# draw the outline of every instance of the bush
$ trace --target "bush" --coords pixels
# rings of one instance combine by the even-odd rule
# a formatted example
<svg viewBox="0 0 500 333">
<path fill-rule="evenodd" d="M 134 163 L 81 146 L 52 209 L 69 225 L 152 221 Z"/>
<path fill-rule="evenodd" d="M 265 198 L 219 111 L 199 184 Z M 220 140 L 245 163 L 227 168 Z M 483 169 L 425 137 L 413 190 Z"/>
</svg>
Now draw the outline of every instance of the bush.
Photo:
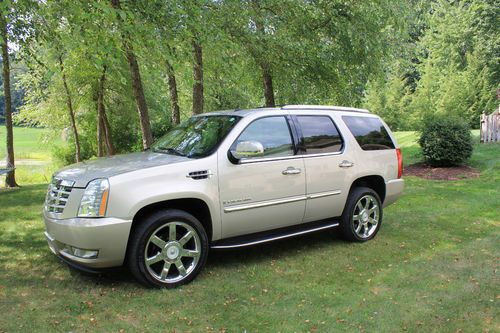
<svg viewBox="0 0 500 333">
<path fill-rule="evenodd" d="M 473 148 L 471 132 L 467 123 L 461 119 L 455 117 L 445 116 L 433 116 L 424 120 L 419 143 L 422 149 L 422 153 L 427 163 L 432 166 L 436 166 L 447 167 L 461 164 L 471 157 Z"/>
</svg>

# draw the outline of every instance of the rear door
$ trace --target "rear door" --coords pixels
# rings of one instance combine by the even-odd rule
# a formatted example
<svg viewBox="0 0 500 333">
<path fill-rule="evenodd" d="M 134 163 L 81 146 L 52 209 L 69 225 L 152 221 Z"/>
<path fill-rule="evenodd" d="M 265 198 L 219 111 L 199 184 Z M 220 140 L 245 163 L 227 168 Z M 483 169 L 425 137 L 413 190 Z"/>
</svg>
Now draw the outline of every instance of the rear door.
<svg viewBox="0 0 500 333">
<path fill-rule="evenodd" d="M 348 172 L 354 164 L 344 155 L 345 143 L 333 119 L 328 114 L 310 115 L 295 114 L 293 118 L 299 132 L 300 140 L 300 148 L 304 157 L 304 161 L 306 172 L 307 199 L 304 222 L 309 222 L 324 219 L 341 215 L 348 194 L 350 178 Z"/>
</svg>

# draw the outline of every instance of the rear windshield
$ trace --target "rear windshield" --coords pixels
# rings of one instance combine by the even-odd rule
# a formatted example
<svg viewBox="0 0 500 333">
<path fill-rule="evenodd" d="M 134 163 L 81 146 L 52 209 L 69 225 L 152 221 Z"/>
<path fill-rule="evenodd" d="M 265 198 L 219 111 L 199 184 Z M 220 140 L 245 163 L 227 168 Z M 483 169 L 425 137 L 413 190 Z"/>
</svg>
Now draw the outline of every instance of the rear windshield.
<svg viewBox="0 0 500 333">
<path fill-rule="evenodd" d="M 374 150 L 393 149 L 395 148 L 394 144 L 380 118 L 352 116 L 343 116 L 342 118 L 360 146 L 364 150 Z"/>
</svg>

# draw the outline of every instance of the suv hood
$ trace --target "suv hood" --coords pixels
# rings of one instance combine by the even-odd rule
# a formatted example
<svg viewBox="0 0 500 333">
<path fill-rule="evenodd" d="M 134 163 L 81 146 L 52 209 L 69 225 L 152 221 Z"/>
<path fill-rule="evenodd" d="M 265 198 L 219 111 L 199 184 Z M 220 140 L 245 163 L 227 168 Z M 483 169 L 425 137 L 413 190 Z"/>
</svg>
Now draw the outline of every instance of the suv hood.
<svg viewBox="0 0 500 333">
<path fill-rule="evenodd" d="M 75 181 L 74 187 L 86 187 L 89 181 L 99 178 L 105 178 L 141 169 L 182 162 L 190 159 L 186 157 L 153 152 L 151 151 L 140 152 L 96 159 L 82 162 L 68 166 L 56 172 L 53 176 L 59 179 Z"/>
</svg>

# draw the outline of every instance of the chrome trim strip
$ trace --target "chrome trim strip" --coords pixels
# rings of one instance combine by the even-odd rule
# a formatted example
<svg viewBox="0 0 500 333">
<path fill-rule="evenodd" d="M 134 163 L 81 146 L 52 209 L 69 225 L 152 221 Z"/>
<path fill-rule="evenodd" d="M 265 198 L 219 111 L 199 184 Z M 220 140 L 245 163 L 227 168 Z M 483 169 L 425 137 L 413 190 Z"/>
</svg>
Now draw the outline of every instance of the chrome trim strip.
<svg viewBox="0 0 500 333">
<path fill-rule="evenodd" d="M 305 196 L 299 196 L 297 197 L 288 198 L 282 199 L 278 199 L 265 201 L 254 203 L 246 204 L 242 205 L 232 206 L 225 208 L 224 207 L 224 212 L 228 213 L 231 212 L 244 210 L 264 207 L 276 205 L 287 203 L 295 202 L 305 200 L 308 198 Z"/>
<path fill-rule="evenodd" d="M 340 151 L 339 152 L 323 153 L 312 154 L 300 155 L 301 156 L 304 158 L 313 157 L 321 157 L 326 156 L 339 155 L 343 154 L 343 153 L 345 149 L 345 142 L 344 144 L 344 148 Z"/>
<path fill-rule="evenodd" d="M 240 164 L 247 164 L 260 162 L 277 161 L 288 160 L 293 159 L 297 159 L 302 157 L 302 155 L 290 155 L 292 156 L 287 156 L 271 158 L 264 158 L 248 159 L 244 159 L 240 160 Z"/>
<path fill-rule="evenodd" d="M 236 205 L 224 208 L 224 212 L 227 213 L 238 211 L 264 207 L 294 202 L 319 198 L 341 194 L 341 190 L 334 190 L 336 191 L 331 191 L 312 194 L 304 196 L 293 197 L 289 198 L 271 200 L 259 202 L 240 205 Z"/>
<path fill-rule="evenodd" d="M 291 237 L 309 233 L 322 230 L 331 228 L 336 227 L 340 224 L 338 223 L 334 223 L 315 228 L 297 232 L 289 234 L 273 237 L 255 241 L 251 242 L 232 245 L 219 245 L 211 246 L 211 249 L 226 249 L 244 247 L 259 244 L 277 240 Z"/>
<path fill-rule="evenodd" d="M 342 193 L 340 190 L 337 190 L 333 191 L 319 193 L 311 194 L 307 196 L 307 199 L 313 199 L 325 197 L 329 196 L 338 195 Z"/>
<path fill-rule="evenodd" d="M 343 151 L 327 153 L 309 154 L 305 154 L 279 157 L 271 158 L 245 159 L 240 160 L 240 164 L 247 164 L 260 162 L 277 161 L 295 159 L 302 158 L 319 157 L 328 156 L 339 155 L 343 154 L 343 153 L 345 149 L 341 150 Z M 344 145 L 345 147 L 345 142 Z"/>
</svg>

